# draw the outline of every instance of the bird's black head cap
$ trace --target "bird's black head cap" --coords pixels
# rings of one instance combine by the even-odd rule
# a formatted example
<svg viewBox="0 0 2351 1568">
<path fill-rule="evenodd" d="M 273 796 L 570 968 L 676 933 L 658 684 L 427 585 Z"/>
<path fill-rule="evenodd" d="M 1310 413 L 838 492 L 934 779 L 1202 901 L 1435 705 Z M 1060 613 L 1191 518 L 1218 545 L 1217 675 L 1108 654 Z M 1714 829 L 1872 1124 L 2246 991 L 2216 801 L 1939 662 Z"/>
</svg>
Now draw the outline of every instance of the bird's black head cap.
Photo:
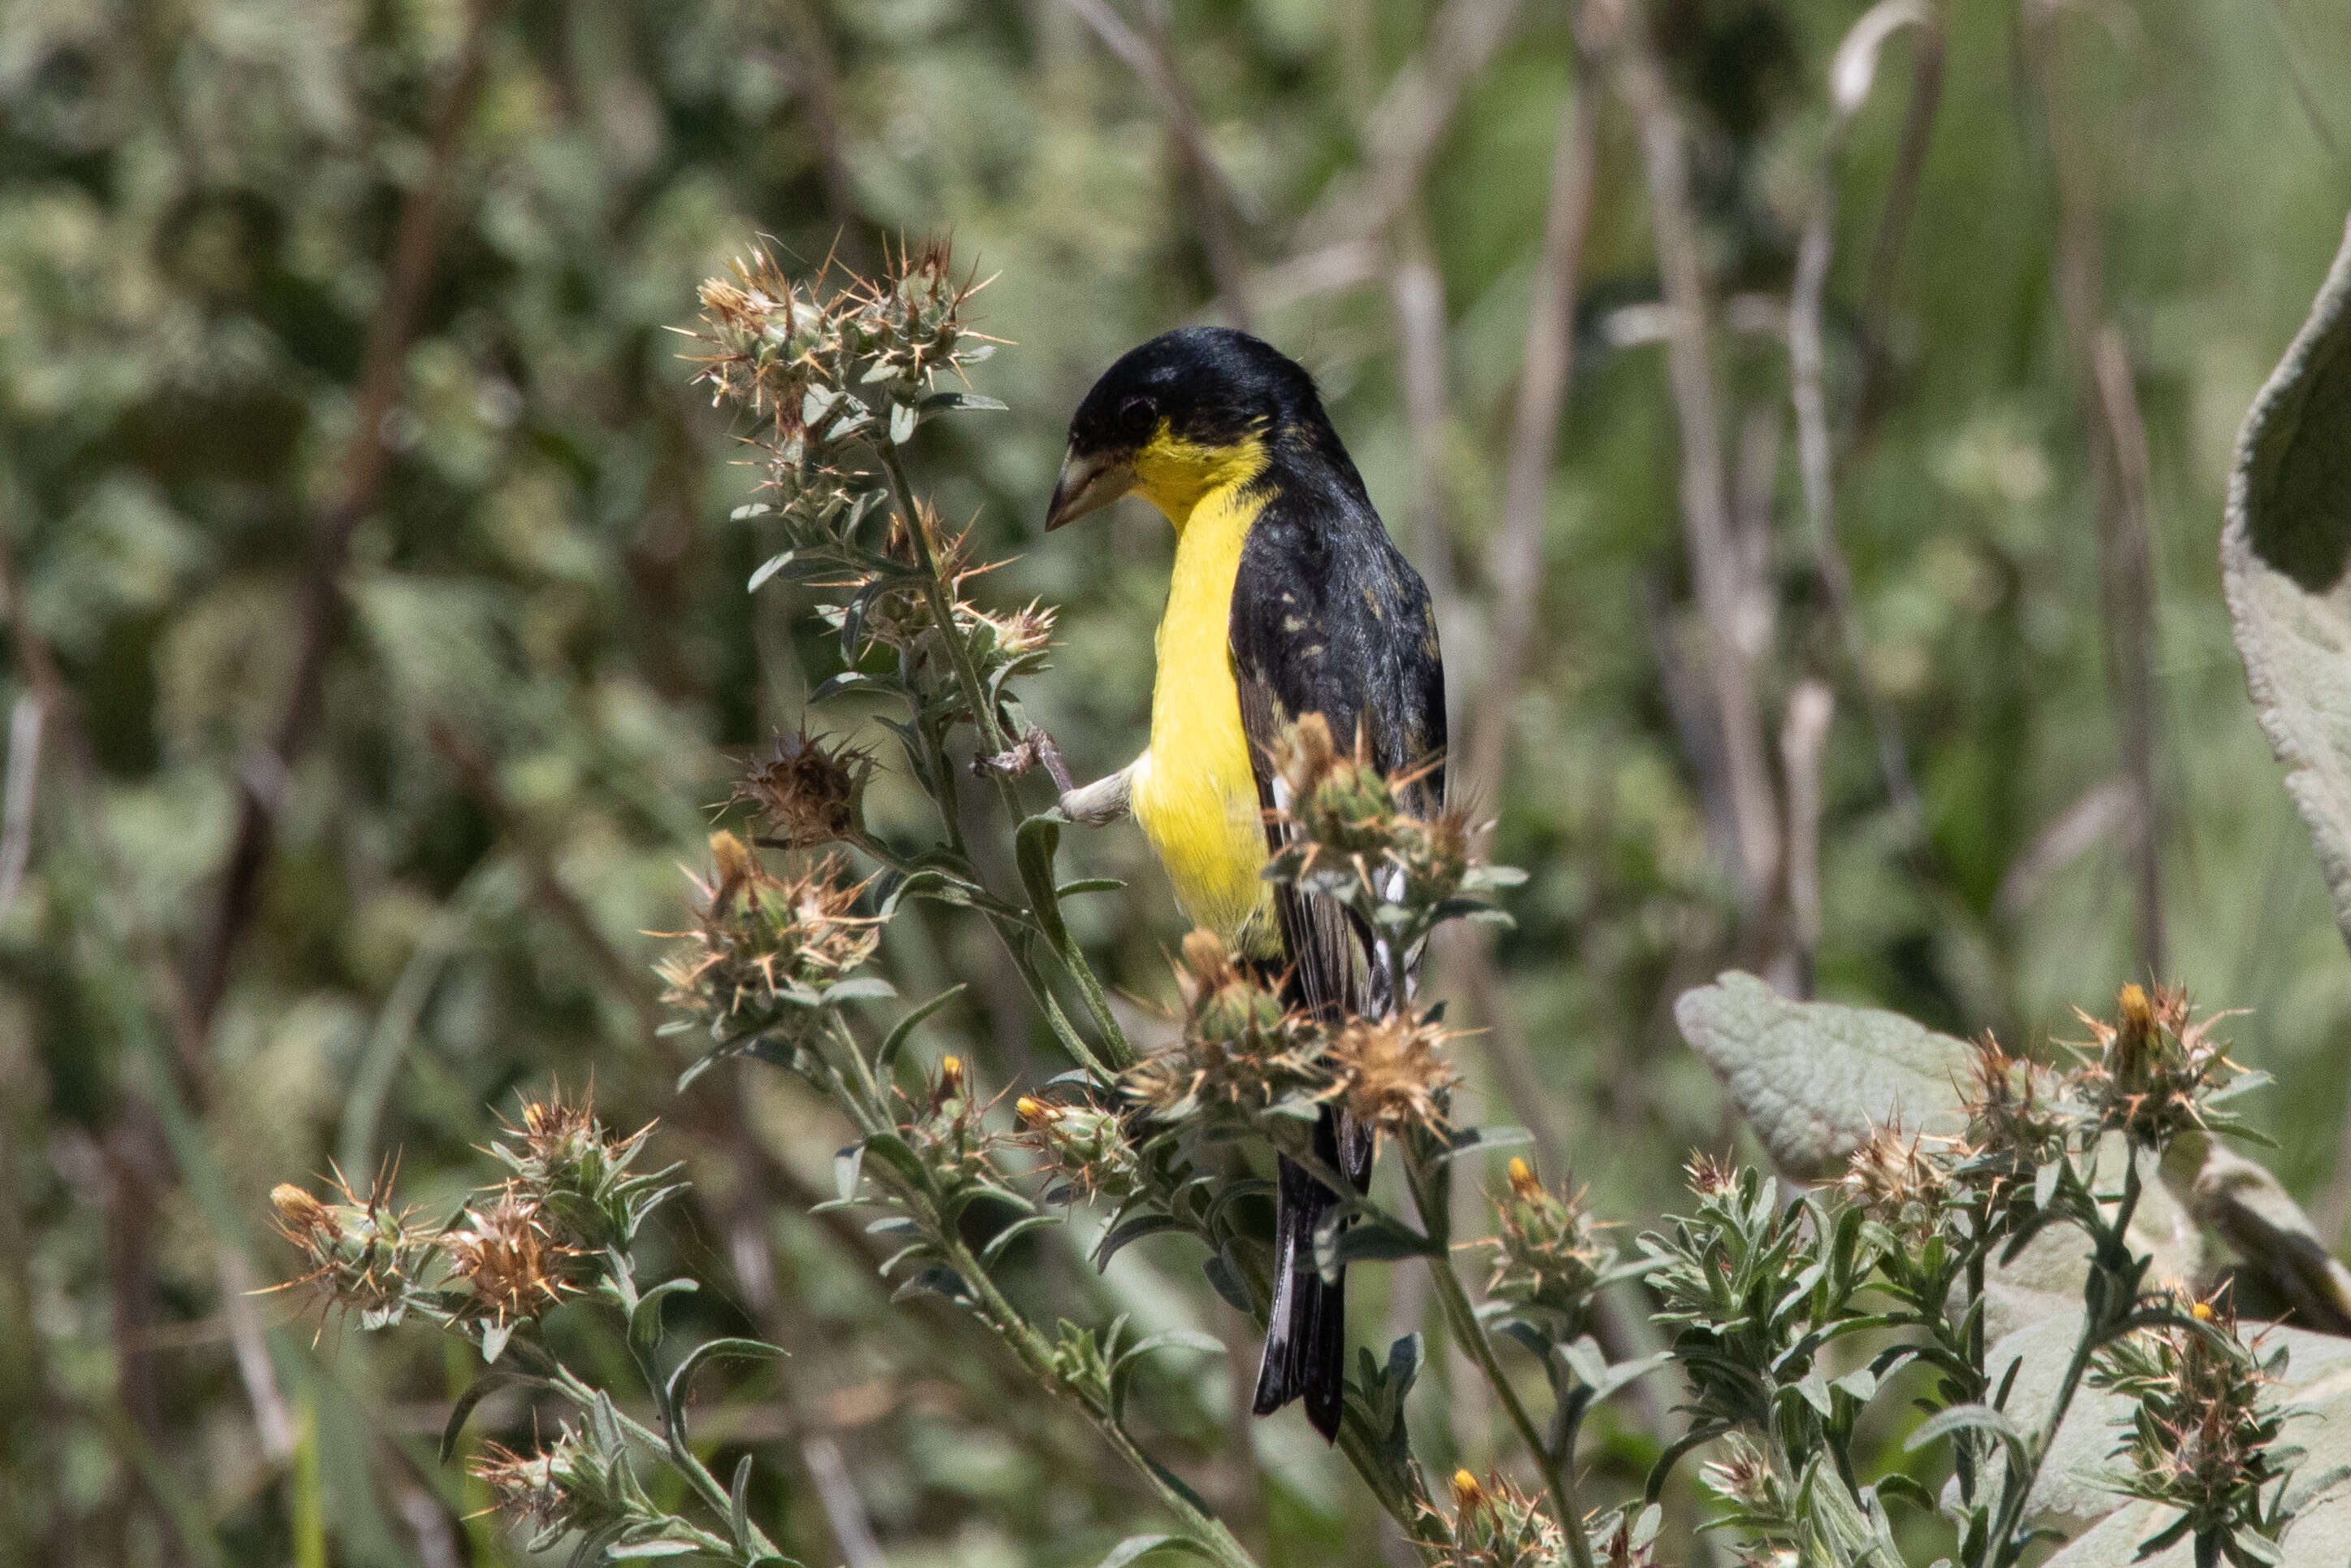
<svg viewBox="0 0 2351 1568">
<path fill-rule="evenodd" d="M 1344 460 L 1308 372 L 1270 345 L 1242 331 L 1215 327 L 1190 327 L 1163 334 L 1123 356 L 1097 381 L 1072 417 L 1067 457 L 1049 510 L 1048 530 L 1102 507 L 1134 487 L 1151 460 L 1174 461 L 1178 468 L 1196 459 L 1182 454 L 1217 454 L 1251 441 L 1326 450 Z"/>
<path fill-rule="evenodd" d="M 1232 328 L 1201 326 L 1170 330 L 1128 352 L 1105 371 L 1078 408 L 1071 425 L 1071 450 L 1081 454 L 1134 450 L 1151 439 L 1164 421 L 1171 436 L 1204 447 L 1228 446 L 1254 434 L 1267 437 L 1299 424 L 1324 421 L 1312 378 L 1304 369 L 1259 338 Z"/>
</svg>

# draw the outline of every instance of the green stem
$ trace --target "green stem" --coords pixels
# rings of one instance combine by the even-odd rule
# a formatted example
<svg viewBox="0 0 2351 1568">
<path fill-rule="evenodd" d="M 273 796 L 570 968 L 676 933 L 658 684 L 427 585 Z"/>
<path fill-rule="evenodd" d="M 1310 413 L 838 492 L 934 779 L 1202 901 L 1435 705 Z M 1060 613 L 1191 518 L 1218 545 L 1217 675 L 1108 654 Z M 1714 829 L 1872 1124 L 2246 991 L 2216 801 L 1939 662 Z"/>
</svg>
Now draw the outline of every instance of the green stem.
<svg viewBox="0 0 2351 1568">
<path fill-rule="evenodd" d="M 2053 1405 L 2030 1447 L 2028 1462 L 2012 1486 L 2003 1490 L 2000 1529 L 1994 1537 L 1992 1568 L 2006 1568 L 2019 1561 L 2030 1541 L 2020 1537 L 2027 1499 L 2095 1353 L 2105 1342 L 2115 1324 L 2127 1317 L 2136 1302 L 2129 1298 L 2134 1272 L 2126 1233 L 2141 1194 L 2137 1145 L 2125 1140 L 2126 1170 L 2122 1195 L 2111 1223 L 2093 1220 L 2094 1252 L 2092 1278 L 2105 1277 L 2109 1285 L 2095 1318 L 2085 1298 L 2083 1329 L 2065 1368 Z M 2096 1200 L 2094 1194 L 2088 1199 L 2095 1217 Z"/>
<path fill-rule="evenodd" d="M 874 445 L 889 484 L 893 504 L 910 537 L 924 580 L 925 596 L 960 691 L 987 756 L 1009 750 L 992 702 L 987 699 L 954 612 L 954 599 L 920 514 L 904 468 L 894 445 L 884 441 Z M 1102 1035 L 1113 1072 L 1131 1064 L 1137 1057 L 1108 1005 L 1106 992 L 1073 939 L 1056 952 L 1074 981 Z M 1041 992 L 1042 983 L 1016 939 L 998 923 L 999 935 L 1034 994 Z M 1010 781 L 998 775 L 994 782 L 1009 820 L 1017 825 L 1026 815 Z M 943 790 L 953 793 L 952 767 L 943 743 L 935 749 L 934 767 L 940 773 Z M 1099 1072 L 1092 1054 L 1075 1042 L 1071 1033 L 1063 1033 L 1062 1044 L 1082 1064 Z M 949 831 L 960 848 L 960 834 L 950 815 Z"/>
<path fill-rule="evenodd" d="M 974 1293 L 977 1314 L 1011 1347 L 1033 1376 L 1081 1408 L 1101 1434 L 1150 1484 L 1192 1540 L 1226 1568 L 1258 1568 L 1255 1561 L 1224 1524 L 1172 1485 L 1165 1473 L 1145 1456 L 1114 1419 L 1070 1390 L 1054 1368 L 1050 1348 L 1002 1294 L 982 1263 L 950 1229 L 933 1223 L 927 1226 L 933 1244 Z"/>
<path fill-rule="evenodd" d="M 1437 1296 L 1455 1339 L 1480 1368 L 1541 1471 L 1565 1539 L 1572 1568 L 1594 1568 L 1573 1478 L 1571 1452 L 1551 1456 L 1523 1402 L 1505 1373 L 1446 1251 L 1427 1260 Z M 1405 1163 L 1408 1180 L 1429 1239 L 1441 1246 L 1447 1232 L 1447 1218 L 1432 1200 L 1424 1164 L 1406 1145 Z"/>
</svg>

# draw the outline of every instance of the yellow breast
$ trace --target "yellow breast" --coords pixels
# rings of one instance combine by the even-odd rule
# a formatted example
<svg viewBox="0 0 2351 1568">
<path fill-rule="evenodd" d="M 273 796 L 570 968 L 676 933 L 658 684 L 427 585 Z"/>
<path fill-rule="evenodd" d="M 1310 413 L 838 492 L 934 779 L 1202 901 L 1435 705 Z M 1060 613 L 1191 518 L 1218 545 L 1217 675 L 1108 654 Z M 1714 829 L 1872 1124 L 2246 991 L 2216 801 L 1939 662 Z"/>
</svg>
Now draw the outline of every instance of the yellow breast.
<svg viewBox="0 0 2351 1568">
<path fill-rule="evenodd" d="M 1176 898 L 1187 916 L 1244 952 L 1278 952 L 1268 884 L 1259 876 L 1266 858 L 1264 826 L 1228 650 L 1230 603 L 1243 544 L 1264 497 L 1247 493 L 1245 482 L 1261 467 L 1262 456 L 1235 466 L 1216 484 L 1164 507 L 1179 530 L 1167 607 L 1158 629 L 1150 746 L 1133 770 L 1131 800 L 1134 815 L 1173 881 Z M 1149 470 L 1144 467 L 1144 493 L 1157 501 Z"/>
</svg>

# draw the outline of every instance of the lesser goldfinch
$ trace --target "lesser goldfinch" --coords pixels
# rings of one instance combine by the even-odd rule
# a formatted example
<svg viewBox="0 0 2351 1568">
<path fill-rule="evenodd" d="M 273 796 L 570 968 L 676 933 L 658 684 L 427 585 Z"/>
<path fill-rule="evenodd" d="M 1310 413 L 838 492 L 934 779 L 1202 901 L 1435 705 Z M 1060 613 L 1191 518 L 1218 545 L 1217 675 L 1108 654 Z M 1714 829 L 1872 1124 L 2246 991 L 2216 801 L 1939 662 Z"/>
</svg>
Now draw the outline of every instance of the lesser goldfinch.
<svg viewBox="0 0 2351 1568">
<path fill-rule="evenodd" d="M 1370 962 L 1372 940 L 1335 902 L 1263 879 L 1265 864 L 1286 833 L 1270 749 L 1283 724 L 1319 711 L 1342 745 L 1359 736 L 1414 814 L 1432 816 L 1441 804 L 1446 722 L 1438 629 L 1425 583 L 1390 540 L 1306 370 L 1261 340 L 1234 329 L 1189 327 L 1134 348 L 1102 376 L 1077 410 L 1046 524 L 1050 531 L 1134 491 L 1154 503 L 1175 525 L 1176 543 L 1167 603 L 1158 630 L 1149 748 L 1121 774 L 1063 796 L 1064 810 L 1081 821 L 1103 822 L 1131 809 L 1168 873 L 1183 911 L 1265 972 L 1280 974 L 1289 1001 L 1323 1019 L 1385 1013 L 1396 1003 L 1384 965 Z M 1338 1197 L 1286 1158 L 1278 1168 L 1275 1291 L 1254 1404 L 1263 1416 L 1302 1396 L 1310 1421 L 1328 1439 L 1338 1432 L 1344 1386 L 1343 1274 L 1315 1272 L 1313 1233 Z M 1327 1106 L 1313 1135 L 1319 1158 L 1362 1190 L 1374 1154 L 1369 1134 Z"/>
</svg>

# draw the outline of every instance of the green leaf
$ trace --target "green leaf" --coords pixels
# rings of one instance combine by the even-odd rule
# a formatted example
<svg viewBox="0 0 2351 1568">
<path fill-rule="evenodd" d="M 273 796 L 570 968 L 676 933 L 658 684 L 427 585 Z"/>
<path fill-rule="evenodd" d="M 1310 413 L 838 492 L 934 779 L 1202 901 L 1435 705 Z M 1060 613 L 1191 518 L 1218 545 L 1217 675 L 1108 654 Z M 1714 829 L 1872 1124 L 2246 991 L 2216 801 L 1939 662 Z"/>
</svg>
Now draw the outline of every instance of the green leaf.
<svg viewBox="0 0 2351 1568">
<path fill-rule="evenodd" d="M 702 1550 L 695 1542 L 670 1540 L 656 1540 L 606 1548 L 604 1555 L 611 1561 L 664 1558 L 684 1555 Z"/>
<path fill-rule="evenodd" d="M 1838 1171 L 1872 1128 L 1899 1120 L 1906 1131 L 1951 1136 L 1964 1129 L 1959 1090 L 1973 1060 L 1972 1047 L 1893 1012 L 1787 999 L 1753 976 L 1731 971 L 1708 986 L 1684 992 L 1674 1012 L 1683 1036 L 1711 1066 L 1781 1165 L 1792 1175 L 1809 1180 Z"/>
<path fill-rule="evenodd" d="M 994 398 L 966 391 L 946 390 L 934 393 L 923 399 L 920 407 L 924 413 L 959 410 L 984 411 L 1006 411 L 1010 405 Z"/>
<path fill-rule="evenodd" d="M 962 993 L 966 986 L 959 982 L 916 1006 L 893 1024 L 876 1053 L 874 1066 L 876 1077 L 885 1082 L 889 1079 L 896 1056 L 918 1026 Z"/>
<path fill-rule="evenodd" d="M 1124 1568 L 1146 1554 L 1157 1551 L 1186 1553 L 1214 1562 L 1214 1554 L 1202 1545 L 1186 1537 L 1169 1534 L 1137 1534 L 1123 1539 L 1097 1564 L 1097 1568 Z"/>
<path fill-rule="evenodd" d="M 1041 815 L 1029 817 L 1021 824 L 1016 835 L 1016 858 L 1019 875 L 1044 934 L 1059 953 L 1069 950 L 1069 936 L 1058 908 L 1058 891 L 1053 874 L 1053 860 L 1058 846 L 1061 824 L 1055 818 Z"/>
<path fill-rule="evenodd" d="M 2026 1438 L 2011 1417 L 1987 1405 L 1970 1403 L 1954 1406 L 1940 1411 L 1920 1425 L 1906 1441 L 1905 1450 L 1914 1452 L 1947 1436 L 1965 1429 L 1990 1432 L 2010 1447 L 2020 1465 L 2025 1460 Z"/>
<path fill-rule="evenodd" d="M 673 1411 L 681 1408 L 695 1373 L 706 1362 L 722 1357 L 748 1360 L 778 1359 L 788 1354 L 780 1348 L 762 1341 L 740 1337 L 724 1337 L 703 1342 L 686 1354 L 669 1376 L 664 1391 L 665 1405 Z"/>
<path fill-rule="evenodd" d="M 662 1303 L 670 1294 L 691 1293 L 700 1287 L 692 1278 L 681 1277 L 661 1282 L 642 1293 L 628 1311 L 628 1331 L 631 1340 L 642 1348 L 650 1348 L 660 1342 Z"/>
<path fill-rule="evenodd" d="M 1093 1260 L 1098 1269 L 1105 1268 L 1113 1256 L 1130 1243 L 1149 1235 L 1186 1229 L 1181 1221 L 1168 1215 L 1160 1213 L 1145 1213 L 1125 1221 L 1108 1231 L 1096 1249 Z"/>
<path fill-rule="evenodd" d="M 465 1426 L 471 1414 L 484 1398 L 500 1387 L 524 1380 L 509 1375 L 486 1372 L 477 1377 L 456 1399 L 444 1427 L 439 1453 L 440 1462 L 446 1464 L 454 1457 Z"/>
<path fill-rule="evenodd" d="M 1155 1333 L 1117 1355 L 1112 1365 L 1110 1385 L 1110 1413 L 1113 1423 L 1123 1422 L 1123 1406 L 1132 1379 L 1140 1367 L 1142 1358 L 1156 1351 L 1170 1348 L 1182 1348 L 1219 1355 L 1226 1353 L 1223 1343 L 1202 1331 L 1181 1328 Z"/>
<path fill-rule="evenodd" d="M 982 1262 L 993 1263 L 1014 1240 L 1034 1230 L 1061 1223 L 1060 1217 L 1049 1214 L 1030 1214 L 1016 1220 L 990 1238 L 979 1253 Z"/>
<path fill-rule="evenodd" d="M 919 423 L 920 412 L 914 405 L 903 402 L 893 402 L 891 410 L 889 424 L 889 438 L 893 445 L 902 445 L 912 438 Z"/>
<path fill-rule="evenodd" d="M 2220 545 L 2226 596 L 2259 722 L 2286 769 L 2285 785 L 2313 834 L 2340 930 L 2351 940 L 2351 600 L 2342 590 L 2351 550 L 2351 228 L 2305 323 L 2252 408 L 2240 438 Z"/>
<path fill-rule="evenodd" d="M 1431 1157 L 1431 1163 L 1444 1163 L 1465 1154 L 1530 1146 L 1534 1142 L 1532 1133 L 1523 1127 L 1504 1125 L 1464 1128 L 1452 1134 L 1445 1147 Z"/>
</svg>

